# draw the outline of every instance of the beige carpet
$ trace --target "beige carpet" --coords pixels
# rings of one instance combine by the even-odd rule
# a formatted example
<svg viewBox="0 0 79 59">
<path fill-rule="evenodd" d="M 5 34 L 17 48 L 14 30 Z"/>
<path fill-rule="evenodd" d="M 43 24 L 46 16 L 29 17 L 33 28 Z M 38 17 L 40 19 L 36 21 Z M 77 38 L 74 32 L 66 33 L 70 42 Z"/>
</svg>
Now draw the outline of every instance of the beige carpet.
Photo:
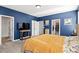
<svg viewBox="0 0 79 59">
<path fill-rule="evenodd" d="M 0 45 L 0 53 L 21 53 L 22 51 L 22 49 L 24 41 L 20 40 L 19 41 L 11 42 L 11 41 L 4 44 Z"/>
</svg>

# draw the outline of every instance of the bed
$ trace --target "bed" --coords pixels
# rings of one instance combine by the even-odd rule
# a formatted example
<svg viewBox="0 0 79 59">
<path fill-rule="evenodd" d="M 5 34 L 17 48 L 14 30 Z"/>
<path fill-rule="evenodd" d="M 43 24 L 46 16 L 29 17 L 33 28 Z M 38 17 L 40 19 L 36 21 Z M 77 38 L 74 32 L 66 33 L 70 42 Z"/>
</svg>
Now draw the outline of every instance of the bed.
<svg viewBox="0 0 79 59">
<path fill-rule="evenodd" d="M 70 37 L 65 37 L 64 44 L 64 52 L 67 53 L 79 53 L 79 36 L 68 36 Z"/>
<path fill-rule="evenodd" d="M 34 37 L 32 37 L 28 39 L 27 38 L 23 46 L 23 51 L 26 52 L 24 51 L 29 51 L 35 53 L 63 53 L 64 51 L 64 36 L 53 35 L 49 34 L 43 34 L 45 35 L 41 35 Z"/>
</svg>

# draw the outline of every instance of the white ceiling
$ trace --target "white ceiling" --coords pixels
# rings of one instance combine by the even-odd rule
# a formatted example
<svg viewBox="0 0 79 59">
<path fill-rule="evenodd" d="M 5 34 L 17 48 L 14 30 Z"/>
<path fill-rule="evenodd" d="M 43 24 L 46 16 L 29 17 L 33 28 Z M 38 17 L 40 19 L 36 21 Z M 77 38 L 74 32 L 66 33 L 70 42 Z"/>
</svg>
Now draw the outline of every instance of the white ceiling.
<svg viewBox="0 0 79 59">
<path fill-rule="evenodd" d="M 78 6 L 76 5 L 70 6 L 68 5 L 64 6 L 66 5 L 41 5 L 41 8 L 36 8 L 35 5 L 2 5 L 5 7 L 19 11 L 24 13 L 32 15 L 38 17 L 49 15 L 59 13 L 65 12 L 69 11 L 76 10 Z"/>
</svg>

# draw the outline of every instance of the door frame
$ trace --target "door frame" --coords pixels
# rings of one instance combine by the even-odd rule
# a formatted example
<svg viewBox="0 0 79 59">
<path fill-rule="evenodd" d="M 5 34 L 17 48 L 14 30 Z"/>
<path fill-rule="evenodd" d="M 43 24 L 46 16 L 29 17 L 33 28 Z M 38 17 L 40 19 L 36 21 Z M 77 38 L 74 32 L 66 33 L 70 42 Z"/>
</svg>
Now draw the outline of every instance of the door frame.
<svg viewBox="0 0 79 59">
<path fill-rule="evenodd" d="M 10 25 L 11 25 L 10 30 L 12 31 L 10 32 L 12 36 L 11 36 L 11 40 L 14 41 L 14 17 L 13 16 L 7 16 L 7 15 L 0 15 L 0 21 L 2 21 L 2 17 L 8 17 L 11 18 L 11 21 L 10 21 L 11 22 Z M 0 40 L 1 40 L 1 33 L 0 33 Z M 0 23 L 0 28 L 1 28 L 1 23 Z M 1 29 L 0 29 L 0 32 L 1 32 Z M 11 24 L 12 24 L 12 25 Z"/>
<path fill-rule="evenodd" d="M 60 19 L 52 19 L 51 22 L 51 35 L 52 33 L 52 22 L 55 21 L 59 21 L 59 34 L 60 36 L 60 31 L 61 25 L 60 27 L 61 22 L 60 24 Z M 55 30 L 54 31 L 55 33 Z"/>
</svg>

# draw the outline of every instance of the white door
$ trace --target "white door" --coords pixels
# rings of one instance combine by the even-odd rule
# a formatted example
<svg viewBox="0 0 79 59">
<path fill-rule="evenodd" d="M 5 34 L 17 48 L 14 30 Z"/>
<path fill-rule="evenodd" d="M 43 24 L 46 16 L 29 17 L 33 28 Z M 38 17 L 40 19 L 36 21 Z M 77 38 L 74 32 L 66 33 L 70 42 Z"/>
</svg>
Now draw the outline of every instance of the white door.
<svg viewBox="0 0 79 59">
<path fill-rule="evenodd" d="M 44 22 L 43 21 L 39 21 L 39 35 L 43 34 L 44 32 Z"/>
<path fill-rule="evenodd" d="M 11 39 L 8 39 L 13 41 L 14 39 L 14 18 L 9 16 L 8 17 L 6 16 L 1 16 L 3 17 L 2 22 L 3 20 L 2 25 L 2 30 L 3 28 L 2 33 L 3 37 L 7 37 L 7 36 Z"/>
<path fill-rule="evenodd" d="M 52 34 L 56 35 L 60 35 L 60 19 L 54 19 L 54 21 L 53 19 L 51 23 L 52 25 L 51 26 L 51 30 Z"/>
<path fill-rule="evenodd" d="M 10 20 L 9 27 L 10 25 L 9 30 L 9 32 L 8 32 L 11 40 L 14 40 L 14 17 L 4 15 L 0 15 L 0 43 L 1 45 L 2 41 L 3 34 L 1 28 L 2 30 L 2 22 L 3 18 L 8 18 L 6 19 Z M 6 28 L 6 25 L 5 26 Z"/>
<path fill-rule="evenodd" d="M 34 31 L 35 33 L 34 29 L 35 31 L 35 23 L 33 19 L 32 22 L 32 36 L 34 36 Z"/>
<path fill-rule="evenodd" d="M 39 35 L 39 22 L 35 21 L 35 36 Z"/>
<path fill-rule="evenodd" d="M 2 16 L 2 19 L 1 24 L 2 22 L 1 27 L 1 33 L 2 37 L 6 37 L 10 38 L 10 19 L 11 18 Z M 8 40 L 10 40 L 9 38 Z"/>
<path fill-rule="evenodd" d="M 36 36 L 39 35 L 39 22 L 38 22 L 34 20 L 32 20 L 32 36 Z"/>
<path fill-rule="evenodd" d="M 13 42 L 14 40 L 14 19 L 15 18 L 11 17 L 10 24 L 10 37 Z"/>
</svg>

